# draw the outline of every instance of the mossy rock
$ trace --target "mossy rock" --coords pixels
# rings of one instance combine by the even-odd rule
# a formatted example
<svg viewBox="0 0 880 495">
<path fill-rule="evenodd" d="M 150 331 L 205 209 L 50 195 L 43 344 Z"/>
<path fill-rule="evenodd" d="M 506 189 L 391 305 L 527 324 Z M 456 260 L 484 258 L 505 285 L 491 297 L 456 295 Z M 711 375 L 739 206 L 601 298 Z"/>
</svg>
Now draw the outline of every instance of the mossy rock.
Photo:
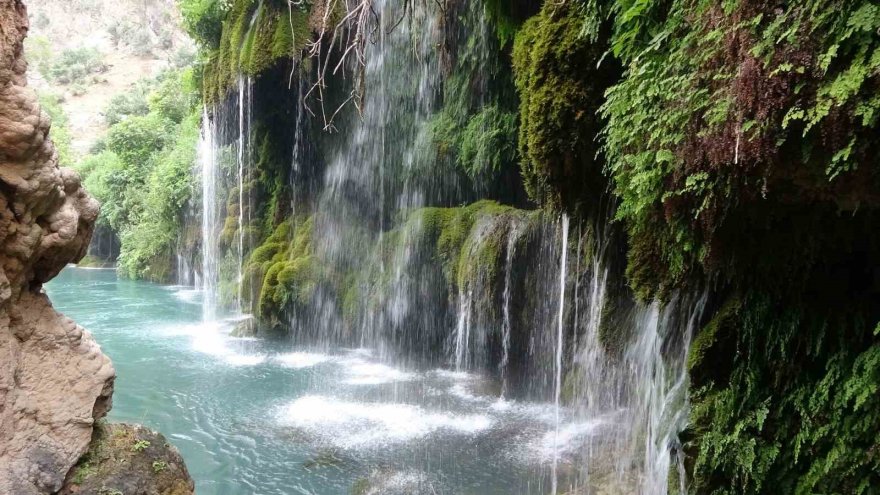
<svg viewBox="0 0 880 495">
<path fill-rule="evenodd" d="M 89 449 L 67 476 L 59 495 L 105 495 L 112 494 L 135 495 L 193 495 L 194 484 L 178 451 L 164 436 L 140 425 L 126 424 L 110 424 L 99 422 L 95 428 Z"/>
<path fill-rule="evenodd" d="M 616 79 L 620 71 L 619 67 L 612 59 L 596 67 L 607 47 L 602 40 L 585 36 L 583 11 L 573 3 L 545 2 L 541 12 L 527 21 L 517 33 L 514 45 L 513 60 L 516 86 L 520 96 L 520 126 L 519 145 L 522 158 L 521 170 L 526 189 L 532 199 L 542 205 L 573 210 L 581 202 L 599 199 L 607 184 L 602 174 L 605 163 L 597 140 L 604 123 L 597 113 L 604 101 L 604 92 Z"/>
</svg>

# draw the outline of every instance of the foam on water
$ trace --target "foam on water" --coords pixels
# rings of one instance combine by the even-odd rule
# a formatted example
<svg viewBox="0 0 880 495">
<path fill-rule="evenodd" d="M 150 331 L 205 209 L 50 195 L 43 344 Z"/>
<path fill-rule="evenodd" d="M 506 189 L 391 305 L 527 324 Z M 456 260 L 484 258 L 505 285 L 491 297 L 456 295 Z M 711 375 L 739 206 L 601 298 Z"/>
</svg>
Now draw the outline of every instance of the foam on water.
<svg viewBox="0 0 880 495">
<path fill-rule="evenodd" d="M 253 354 L 238 352 L 229 344 L 237 339 L 233 338 L 228 335 L 230 329 L 219 322 L 201 322 L 196 324 L 171 326 L 162 330 L 165 335 L 190 337 L 190 349 L 196 352 L 212 356 L 232 366 L 252 366 L 260 364 L 267 360 L 267 354 Z"/>
<path fill-rule="evenodd" d="M 333 360 L 332 356 L 323 354 L 304 352 L 290 352 L 292 353 L 281 354 L 274 357 L 273 360 L 285 367 L 297 369 L 312 367 Z"/>
<path fill-rule="evenodd" d="M 202 296 L 202 291 L 197 289 L 187 288 L 181 288 L 174 291 L 174 296 L 179 300 L 183 302 L 195 304 L 199 304 L 202 302 L 198 299 Z"/>
<path fill-rule="evenodd" d="M 459 371 L 450 370 L 441 368 L 432 371 L 431 373 L 439 378 L 451 380 L 462 381 L 470 381 L 476 378 L 473 374 L 465 372 Z"/>
<path fill-rule="evenodd" d="M 464 383 L 456 383 L 449 388 L 449 393 L 454 396 L 466 401 L 473 402 L 488 402 L 489 398 L 475 395 Z"/>
<path fill-rule="evenodd" d="M 595 433 L 598 428 L 604 425 L 605 421 L 598 419 L 593 420 L 560 424 L 557 429 L 546 432 L 532 447 L 538 458 L 544 461 L 551 461 L 556 457 L 563 457 L 577 452 L 583 445 L 586 437 Z"/>
<path fill-rule="evenodd" d="M 414 373 L 408 373 L 392 367 L 382 364 L 369 362 L 358 359 L 350 359 L 342 362 L 346 365 L 345 372 L 349 377 L 342 382 L 349 385 L 377 385 L 395 382 L 409 381 L 415 378 Z"/>
<path fill-rule="evenodd" d="M 345 448 L 364 448 L 406 442 L 423 438 L 437 431 L 470 435 L 489 429 L 493 423 L 493 419 L 483 414 L 457 414 L 446 412 L 433 412 L 414 405 L 395 403 L 352 402 L 324 396 L 310 395 L 299 398 L 280 409 L 277 416 L 279 424 L 302 429 L 321 438 L 338 447 Z"/>
</svg>

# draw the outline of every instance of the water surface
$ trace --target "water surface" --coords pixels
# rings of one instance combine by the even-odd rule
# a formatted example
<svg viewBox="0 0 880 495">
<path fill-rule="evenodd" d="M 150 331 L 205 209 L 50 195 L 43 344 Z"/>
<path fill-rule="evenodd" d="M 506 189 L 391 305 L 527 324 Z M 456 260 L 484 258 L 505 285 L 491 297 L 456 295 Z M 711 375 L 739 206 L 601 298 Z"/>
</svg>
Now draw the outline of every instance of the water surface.
<svg viewBox="0 0 880 495">
<path fill-rule="evenodd" d="M 581 446 L 587 437 L 602 429 L 602 421 L 556 423 L 553 404 L 516 403 L 499 399 L 497 385 L 476 375 L 440 369 L 402 369 L 374 360 L 370 349 L 338 349 L 319 351 L 295 347 L 282 340 L 236 339 L 228 335 L 235 318 L 203 324 L 200 293 L 188 288 L 117 279 L 114 270 L 67 268 L 45 288 L 57 308 L 91 331 L 115 364 L 117 377 L 110 421 L 139 422 L 164 433 L 182 452 L 200 495 L 285 494 L 345 495 L 369 486 L 381 494 L 471 494 L 476 495 L 548 493 L 555 445 L 564 463 L 567 452 Z"/>
</svg>

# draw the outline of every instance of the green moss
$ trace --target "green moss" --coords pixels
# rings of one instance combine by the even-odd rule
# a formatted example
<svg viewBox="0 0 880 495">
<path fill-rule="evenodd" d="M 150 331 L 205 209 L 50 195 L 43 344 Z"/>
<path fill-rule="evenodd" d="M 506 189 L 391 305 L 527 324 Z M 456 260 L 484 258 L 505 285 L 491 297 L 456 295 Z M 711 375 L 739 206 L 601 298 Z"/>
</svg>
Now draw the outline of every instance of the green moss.
<svg viewBox="0 0 880 495">
<path fill-rule="evenodd" d="M 281 16 L 276 24 L 272 38 L 271 55 L 273 59 L 286 58 L 297 56 L 305 47 L 308 42 L 311 38 L 311 30 L 308 23 L 308 12 L 297 9 L 293 9 L 291 17 L 290 12 L 282 12 Z"/>
<path fill-rule="evenodd" d="M 598 197 L 606 185 L 602 175 L 604 164 L 596 139 L 604 123 L 595 113 L 604 101 L 603 93 L 617 75 L 617 67 L 612 61 L 596 66 L 606 48 L 602 42 L 584 35 L 582 13 L 573 3 L 557 4 L 547 1 L 539 14 L 528 20 L 517 33 L 513 54 L 516 86 L 520 97 L 520 122 L 519 145 L 522 157 L 521 170 L 526 189 L 532 199 L 543 205 L 572 208 L 585 198 Z"/>
<path fill-rule="evenodd" d="M 729 319 L 735 317 L 741 309 L 742 304 L 739 297 L 730 297 L 715 314 L 710 322 L 706 325 L 694 336 L 688 356 L 688 370 L 694 370 L 698 366 L 711 362 L 711 352 L 719 340 L 722 327 L 727 323 Z"/>
<path fill-rule="evenodd" d="M 303 49 L 312 38 L 312 28 L 309 24 L 310 12 L 305 4 L 290 6 L 267 0 L 236 0 L 223 19 L 219 43 L 216 49 L 208 49 L 204 71 L 203 95 L 206 102 L 218 102 L 237 81 L 240 74 L 256 76 L 266 71 L 281 59 L 300 57 Z"/>
<path fill-rule="evenodd" d="M 265 241 L 251 252 L 244 269 L 244 286 L 249 287 L 259 287 L 259 292 L 253 312 L 264 326 L 276 327 L 283 324 L 281 316 L 291 306 L 303 306 L 309 304 L 316 287 L 325 281 L 326 277 L 319 269 L 313 252 L 311 243 L 315 221 L 311 217 L 301 221 L 287 221 L 280 223 Z"/>
</svg>

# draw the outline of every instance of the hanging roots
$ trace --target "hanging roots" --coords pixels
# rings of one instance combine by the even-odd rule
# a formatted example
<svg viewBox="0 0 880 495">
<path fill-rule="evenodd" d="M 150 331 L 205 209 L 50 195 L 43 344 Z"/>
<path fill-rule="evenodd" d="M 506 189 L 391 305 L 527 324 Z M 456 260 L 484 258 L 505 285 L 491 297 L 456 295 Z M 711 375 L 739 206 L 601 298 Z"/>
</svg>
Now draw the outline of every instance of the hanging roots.
<svg viewBox="0 0 880 495">
<path fill-rule="evenodd" d="M 337 131 L 334 122 L 336 117 L 347 104 L 353 104 L 361 116 L 366 88 L 365 76 L 367 43 L 376 43 L 381 26 L 380 16 L 374 9 L 373 0 L 317 0 L 313 12 L 313 16 L 320 15 L 315 37 L 305 45 L 305 53 L 315 61 L 315 80 L 303 98 L 305 107 L 312 116 L 316 115 L 309 105 L 311 98 L 319 103 L 324 130 L 330 132 Z M 346 77 L 346 69 L 353 71 L 353 83 L 348 97 L 337 106 L 332 112 L 328 112 L 325 103 L 325 91 L 327 87 L 327 75 Z M 406 18 L 411 20 L 413 13 L 413 2 L 422 1 L 427 7 L 429 0 L 404 0 L 402 16 L 389 27 L 386 34 L 390 34 Z M 445 11 L 447 0 L 430 0 L 437 4 L 441 11 Z M 344 7 L 345 14 L 339 21 L 335 21 L 333 13 L 338 12 Z M 300 5 L 303 0 L 288 0 L 288 6 Z M 291 83 L 295 68 L 292 68 L 290 78 Z M 338 58 L 331 55 L 339 53 Z"/>
</svg>

